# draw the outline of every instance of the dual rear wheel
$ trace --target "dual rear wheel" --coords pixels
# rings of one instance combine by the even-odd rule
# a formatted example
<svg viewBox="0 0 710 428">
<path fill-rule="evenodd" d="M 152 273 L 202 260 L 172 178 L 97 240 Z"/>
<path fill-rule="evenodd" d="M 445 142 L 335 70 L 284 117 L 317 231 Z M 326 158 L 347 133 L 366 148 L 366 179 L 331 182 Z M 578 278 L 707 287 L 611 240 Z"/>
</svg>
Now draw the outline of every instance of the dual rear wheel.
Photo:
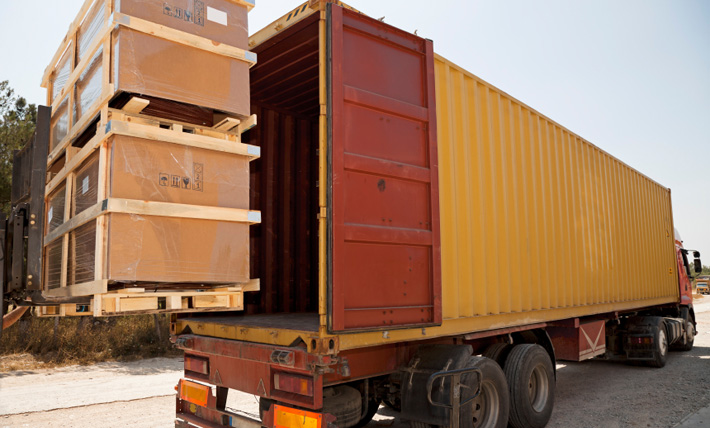
<svg viewBox="0 0 710 428">
<path fill-rule="evenodd" d="M 497 369 L 503 368 L 506 393 L 501 395 L 501 399 L 505 398 L 508 416 L 501 425 L 490 424 L 495 413 L 489 407 L 477 417 L 474 416 L 473 426 L 476 428 L 483 427 L 511 426 L 515 428 L 531 428 L 544 427 L 550 419 L 554 404 L 555 379 L 554 370 L 550 356 L 541 346 L 534 344 L 511 345 L 500 343 L 489 346 L 480 359 L 494 362 Z M 481 388 L 481 399 L 484 403 L 494 401 L 487 397 L 484 381 Z M 495 369 L 488 369 L 488 365 L 481 364 L 480 368 L 484 373 L 484 380 L 486 369 L 492 373 Z M 499 416 L 503 416 L 503 412 L 499 412 Z"/>
<path fill-rule="evenodd" d="M 554 370 L 550 356 L 541 346 L 533 344 L 510 345 L 506 344 L 493 344 L 480 356 L 475 356 L 468 359 L 467 367 L 475 367 L 481 370 L 482 375 L 479 394 L 470 405 L 461 411 L 459 426 L 463 428 L 503 428 L 509 426 L 516 428 L 543 428 L 550 418 L 554 404 L 554 395 L 555 385 Z M 463 388 L 461 400 L 465 401 L 472 393 L 472 388 Z M 410 425 L 414 428 L 427 428 L 431 425 L 414 422 Z M 465 386 L 468 382 L 473 386 L 474 376 L 461 378 Z"/>
</svg>

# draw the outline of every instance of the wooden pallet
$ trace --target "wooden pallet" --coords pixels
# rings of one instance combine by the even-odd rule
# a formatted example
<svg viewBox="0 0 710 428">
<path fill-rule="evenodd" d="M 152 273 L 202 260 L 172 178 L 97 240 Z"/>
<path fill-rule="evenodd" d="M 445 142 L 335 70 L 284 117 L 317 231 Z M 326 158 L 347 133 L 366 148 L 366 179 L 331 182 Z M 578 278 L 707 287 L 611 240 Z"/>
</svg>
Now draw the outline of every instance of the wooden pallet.
<svg viewBox="0 0 710 428">
<path fill-rule="evenodd" d="M 92 316 L 96 317 L 126 315 L 169 313 L 180 313 L 222 311 L 242 311 L 244 307 L 243 292 L 259 291 L 259 280 L 255 279 L 245 284 L 240 284 L 208 290 L 192 291 L 150 291 L 143 288 L 133 288 L 93 295 L 88 304 L 64 304 L 53 306 L 36 307 L 36 315 L 41 317 L 62 316 Z"/>
<path fill-rule="evenodd" d="M 62 250 L 61 277 L 59 287 L 49 289 L 44 283 L 43 294 L 53 297 L 86 296 L 102 295 L 108 292 L 108 280 L 105 276 L 105 256 L 107 252 L 107 215 L 113 213 L 118 213 L 191 219 L 213 220 L 251 224 L 259 223 L 261 219 L 260 212 L 242 209 L 201 206 L 139 200 L 111 198 L 107 197 L 109 169 L 109 138 L 115 135 L 133 137 L 242 156 L 250 160 L 259 158 L 261 148 L 241 143 L 240 134 L 256 124 L 256 115 L 243 122 L 225 117 L 223 129 L 208 128 L 167 121 L 163 119 L 141 115 L 141 107 L 147 106 L 147 100 L 133 98 L 120 110 L 103 107 L 94 134 L 82 148 L 68 147 L 62 157 L 64 161 L 55 163 L 48 173 L 45 197 L 47 201 L 64 184 L 64 201 L 72 201 L 72 194 L 78 170 L 89 157 L 98 152 L 98 181 L 95 204 L 79 213 L 75 213 L 75 204 L 65 202 L 62 224 L 45 234 L 44 244 L 45 248 L 58 240 L 62 240 Z M 68 260 L 69 234 L 77 228 L 93 220 L 97 221 L 94 280 L 75 284 L 68 284 Z"/>
<path fill-rule="evenodd" d="M 111 81 L 111 54 L 112 34 L 120 28 L 127 28 L 176 43 L 245 62 L 252 66 L 256 63 L 256 54 L 246 50 L 216 42 L 209 39 L 120 13 L 115 11 L 115 0 L 85 0 L 77 16 L 70 26 L 67 34 L 44 72 L 41 86 L 47 88 L 47 105 L 52 107 L 53 114 L 65 105 L 68 112 L 66 136 L 54 144 L 49 157 L 50 164 L 64 153 L 71 144 L 95 119 L 117 93 L 114 85 Z M 101 49 L 101 89 L 99 94 L 91 105 L 85 108 L 81 117 L 74 117 L 76 107 L 77 83 L 93 64 L 92 59 Z M 83 49 L 80 61 L 76 62 L 78 56 L 78 34 L 83 21 L 99 8 L 103 4 L 103 14 L 101 26 L 89 45 Z M 54 86 L 53 76 L 64 63 L 68 63 L 70 73 L 60 88 Z M 232 121 L 224 123 L 221 119 L 215 121 L 214 129 L 221 130 L 226 126 L 234 124 L 239 118 L 231 117 Z M 230 0 L 250 10 L 255 6 L 251 0 Z M 140 104 L 135 104 L 127 109 L 140 108 Z"/>
</svg>

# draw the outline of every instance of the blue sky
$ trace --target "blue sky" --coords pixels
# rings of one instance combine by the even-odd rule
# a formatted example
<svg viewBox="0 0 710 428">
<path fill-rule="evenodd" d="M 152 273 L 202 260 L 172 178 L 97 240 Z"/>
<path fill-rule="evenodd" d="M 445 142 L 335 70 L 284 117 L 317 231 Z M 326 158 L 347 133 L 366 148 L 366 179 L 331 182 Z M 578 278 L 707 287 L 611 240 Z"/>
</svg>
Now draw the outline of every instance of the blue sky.
<svg viewBox="0 0 710 428">
<path fill-rule="evenodd" d="M 525 0 L 481 1 L 353 0 L 348 3 L 374 18 L 385 17 L 385 22 L 434 40 L 435 51 L 517 98 L 672 190 L 674 220 L 687 246 L 704 252 L 704 264 L 710 265 L 710 89 L 710 2 L 702 0 L 627 0 L 622 2 L 609 0 Z M 39 87 L 41 76 L 84 0 L 4 1 L 0 24 L 0 80 L 8 80 L 17 93 L 34 103 L 44 103 L 46 91 Z M 297 6 L 298 1 L 259 0 L 250 15 L 250 31 L 254 32 Z"/>
</svg>

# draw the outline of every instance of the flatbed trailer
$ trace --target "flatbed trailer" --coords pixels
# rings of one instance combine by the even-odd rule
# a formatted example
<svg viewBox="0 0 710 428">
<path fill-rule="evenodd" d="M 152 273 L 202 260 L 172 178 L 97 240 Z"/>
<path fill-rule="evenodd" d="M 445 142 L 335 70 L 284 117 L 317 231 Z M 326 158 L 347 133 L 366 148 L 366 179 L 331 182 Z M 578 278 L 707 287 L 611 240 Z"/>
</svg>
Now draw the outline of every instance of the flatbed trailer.
<svg viewBox="0 0 710 428">
<path fill-rule="evenodd" d="M 532 109 L 435 53 L 431 42 L 377 21 L 335 1 L 300 6 L 250 38 L 250 47 L 260 59 L 251 71 L 252 110 L 261 120 L 246 140 L 262 149 L 262 157 L 252 170 L 252 205 L 261 207 L 265 219 L 252 236 L 252 276 L 261 278 L 261 298 L 246 303 L 245 315 L 173 315 L 172 332 L 177 346 L 185 351 L 185 377 L 179 387 L 176 426 L 352 426 L 366 424 L 382 401 L 417 423 L 452 426 L 545 426 L 554 402 L 554 360 L 578 361 L 599 356 L 620 357 L 662 367 L 668 347 L 690 349 L 695 334 L 686 250 L 675 240 L 669 190 Z M 224 409 L 229 388 L 259 396 L 262 421 L 250 421 Z M 218 386 L 214 397 L 208 385 Z"/>
</svg>

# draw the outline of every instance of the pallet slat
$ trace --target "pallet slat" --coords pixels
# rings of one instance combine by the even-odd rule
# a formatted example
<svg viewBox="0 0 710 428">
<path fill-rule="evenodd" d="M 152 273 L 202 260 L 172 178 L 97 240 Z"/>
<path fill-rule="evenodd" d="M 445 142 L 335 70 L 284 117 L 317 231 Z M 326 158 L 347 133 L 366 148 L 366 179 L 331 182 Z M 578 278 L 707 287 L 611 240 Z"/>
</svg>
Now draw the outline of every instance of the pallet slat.
<svg viewBox="0 0 710 428">
<path fill-rule="evenodd" d="M 37 307 L 37 314 L 42 317 L 55 316 L 86 316 L 91 315 L 96 317 L 122 315 L 151 314 L 170 312 L 238 311 L 244 310 L 243 292 L 258 291 L 258 280 L 253 280 L 246 284 L 241 284 L 210 291 L 165 291 L 147 292 L 143 289 L 128 289 L 117 292 L 107 292 L 94 294 L 89 304 L 63 304 L 55 306 Z"/>
</svg>

